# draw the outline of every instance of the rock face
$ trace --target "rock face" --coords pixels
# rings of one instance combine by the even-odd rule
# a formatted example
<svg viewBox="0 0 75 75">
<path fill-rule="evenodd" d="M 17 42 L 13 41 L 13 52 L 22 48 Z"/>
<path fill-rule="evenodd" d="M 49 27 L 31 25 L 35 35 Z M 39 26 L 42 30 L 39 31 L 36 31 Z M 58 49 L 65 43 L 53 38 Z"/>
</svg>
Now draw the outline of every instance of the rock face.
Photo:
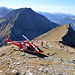
<svg viewBox="0 0 75 75">
<path fill-rule="evenodd" d="M 70 46 L 75 47 L 75 38 L 74 40 L 75 36 L 75 33 L 71 26 L 69 24 L 63 25 L 53 29 L 50 31 L 34 39 L 42 40 L 51 41 L 58 41 L 66 45 Z"/>
<path fill-rule="evenodd" d="M 6 34 L 11 36 L 9 37 L 13 40 L 25 40 L 22 36 L 23 34 L 29 38 L 30 40 L 48 31 L 60 25 L 54 23 L 50 21 L 45 17 L 35 12 L 30 8 L 25 8 L 23 9 L 24 10 L 18 9 L 18 11 L 16 10 L 11 11 L 14 12 L 16 11 L 18 13 L 16 15 L 12 14 L 14 15 L 10 16 L 6 19 L 2 19 L 1 23 L 0 24 L 0 38 L 1 46 L 4 42 L 5 36 Z M 19 11 L 21 10 L 21 12 Z"/>
</svg>

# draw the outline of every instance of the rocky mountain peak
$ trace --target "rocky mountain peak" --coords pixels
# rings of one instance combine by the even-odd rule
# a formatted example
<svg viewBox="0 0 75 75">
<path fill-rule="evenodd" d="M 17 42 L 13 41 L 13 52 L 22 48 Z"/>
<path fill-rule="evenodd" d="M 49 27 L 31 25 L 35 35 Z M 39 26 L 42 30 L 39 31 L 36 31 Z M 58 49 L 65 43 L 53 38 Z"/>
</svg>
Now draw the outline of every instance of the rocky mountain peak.
<svg viewBox="0 0 75 75">
<path fill-rule="evenodd" d="M 48 31 L 58 26 L 59 26 L 59 25 L 52 22 L 45 17 L 37 13 L 30 8 L 23 8 L 21 9 L 22 8 L 14 10 L 13 10 L 5 16 L 8 18 L 2 20 L 4 21 L 1 23 L 0 24 L 1 28 L 0 33 L 1 31 L 0 36 L 2 39 L 0 41 L 1 43 L 5 37 L 6 33 L 8 35 L 10 35 L 10 38 L 13 40 L 26 40 L 21 36 L 24 35 L 27 37 L 32 40 L 34 38 L 42 34 L 43 34 Z M 3 28 L 2 26 L 3 24 Z"/>
<path fill-rule="evenodd" d="M 28 8 L 26 7 L 22 10 L 27 11 L 31 11 L 29 12 L 34 11 L 30 8 Z"/>
</svg>

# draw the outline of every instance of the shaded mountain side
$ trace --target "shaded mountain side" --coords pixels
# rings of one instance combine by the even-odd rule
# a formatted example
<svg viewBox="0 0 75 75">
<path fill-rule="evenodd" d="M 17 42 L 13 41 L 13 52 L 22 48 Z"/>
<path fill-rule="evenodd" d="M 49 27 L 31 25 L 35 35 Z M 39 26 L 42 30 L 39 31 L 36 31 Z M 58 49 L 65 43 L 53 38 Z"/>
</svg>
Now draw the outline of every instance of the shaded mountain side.
<svg viewBox="0 0 75 75">
<path fill-rule="evenodd" d="M 17 37 L 22 36 L 22 34 L 25 34 L 29 39 L 33 39 L 33 38 L 38 36 L 52 29 L 53 28 L 57 27 L 58 25 L 53 23 L 43 16 L 40 15 L 35 12 L 30 8 L 27 8 L 21 12 L 18 17 L 14 24 L 14 26 L 12 30 L 11 35 L 10 33 L 12 40 L 14 38 L 16 40 L 24 39 L 21 37 L 19 38 L 21 39 L 17 38 L 19 39 L 15 38 L 14 37 L 14 36 L 18 36 Z"/>
<path fill-rule="evenodd" d="M 0 22 L 0 46 L 4 45 L 5 43 L 5 39 L 6 39 L 5 35 L 7 34 L 8 36 L 11 32 L 11 30 L 14 24 L 14 22 L 17 18 L 17 14 L 16 16 L 6 19 L 5 18 L 1 24 Z"/>
<path fill-rule="evenodd" d="M 35 12 L 30 8 L 26 8 L 21 11 L 21 12 L 14 16 L 10 17 L 6 19 L 1 19 L 3 20 L 0 24 L 0 33 L 1 31 L 0 36 L 0 45 L 1 47 L 4 43 L 4 39 L 6 38 L 5 35 L 7 34 L 11 36 L 9 37 L 13 40 L 25 40 L 22 36 L 23 34 L 29 38 L 31 40 L 36 37 L 54 28 L 58 26 L 59 26 L 59 25 L 52 22 L 45 17 L 39 14 L 38 14 Z"/>
<path fill-rule="evenodd" d="M 63 41 L 59 41 L 62 43 L 66 45 L 68 45 L 72 47 L 75 47 L 75 33 L 71 26 L 69 25 L 67 34 L 64 36 L 62 38 Z"/>
<path fill-rule="evenodd" d="M 52 41 L 58 41 L 66 45 L 68 45 L 74 47 L 75 47 L 75 38 L 74 40 L 75 36 L 75 33 L 71 26 L 68 24 L 64 25 L 63 25 L 53 29 L 50 31 L 34 39 L 37 40 L 35 39 L 39 40 Z"/>
</svg>

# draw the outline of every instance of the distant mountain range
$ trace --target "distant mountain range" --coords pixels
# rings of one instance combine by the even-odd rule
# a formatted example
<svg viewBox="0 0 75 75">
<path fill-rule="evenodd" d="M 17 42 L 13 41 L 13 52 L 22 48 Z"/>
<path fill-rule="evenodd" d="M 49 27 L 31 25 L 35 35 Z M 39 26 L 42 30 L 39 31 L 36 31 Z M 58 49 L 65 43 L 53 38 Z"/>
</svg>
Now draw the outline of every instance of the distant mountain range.
<svg viewBox="0 0 75 75">
<path fill-rule="evenodd" d="M 53 13 L 41 12 L 37 12 L 40 13 L 42 15 L 43 15 L 53 22 L 54 22 L 61 25 L 70 24 L 73 29 L 75 30 L 75 16 L 70 14 L 66 14 L 58 13 Z"/>
<path fill-rule="evenodd" d="M 0 23 L 0 46 L 4 45 L 5 41 L 4 39 L 6 39 L 5 35 L 8 34 L 6 35 L 10 35 L 10 38 L 13 40 L 17 40 L 15 41 L 20 40 L 25 40 L 22 36 L 23 34 L 29 38 L 30 40 L 40 35 L 45 33 L 54 28 L 59 26 L 61 26 L 57 24 L 52 22 L 42 15 L 39 14 L 34 11 L 30 8 L 19 8 L 21 9 L 17 9 L 10 11 L 9 9 L 9 12 L 1 18 Z"/>
<path fill-rule="evenodd" d="M 21 9 L 15 9 L 17 10 L 10 11 L 5 15 L 0 19 L 7 19 L 8 18 L 16 15 L 23 11 L 24 8 L 19 8 Z"/>
<path fill-rule="evenodd" d="M 7 7 L 0 7 L 0 18 L 1 18 L 6 15 L 9 11 L 14 10 L 10 8 L 9 10 Z"/>
</svg>

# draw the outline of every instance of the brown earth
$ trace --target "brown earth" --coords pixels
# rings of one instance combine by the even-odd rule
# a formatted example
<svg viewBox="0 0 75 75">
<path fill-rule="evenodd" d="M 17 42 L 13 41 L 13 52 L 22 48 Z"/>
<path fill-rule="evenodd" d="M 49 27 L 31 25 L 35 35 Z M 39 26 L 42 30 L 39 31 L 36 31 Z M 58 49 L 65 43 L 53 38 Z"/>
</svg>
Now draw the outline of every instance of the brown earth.
<svg viewBox="0 0 75 75">
<path fill-rule="evenodd" d="M 43 51 L 44 49 L 44 53 L 41 54 L 28 52 L 23 52 L 22 48 L 20 51 L 18 47 L 14 45 L 6 46 L 0 48 L 0 75 L 75 75 L 75 49 L 71 48 L 71 47 L 68 49 L 67 50 L 68 46 L 60 47 L 58 43 L 55 45 L 56 44 L 52 42 L 48 42 L 44 41 L 44 45 L 45 46 L 41 47 L 41 41 L 35 42 L 34 40 L 34 44 L 38 45 Z M 47 51 L 50 54 L 48 55 L 47 56 Z"/>
</svg>

